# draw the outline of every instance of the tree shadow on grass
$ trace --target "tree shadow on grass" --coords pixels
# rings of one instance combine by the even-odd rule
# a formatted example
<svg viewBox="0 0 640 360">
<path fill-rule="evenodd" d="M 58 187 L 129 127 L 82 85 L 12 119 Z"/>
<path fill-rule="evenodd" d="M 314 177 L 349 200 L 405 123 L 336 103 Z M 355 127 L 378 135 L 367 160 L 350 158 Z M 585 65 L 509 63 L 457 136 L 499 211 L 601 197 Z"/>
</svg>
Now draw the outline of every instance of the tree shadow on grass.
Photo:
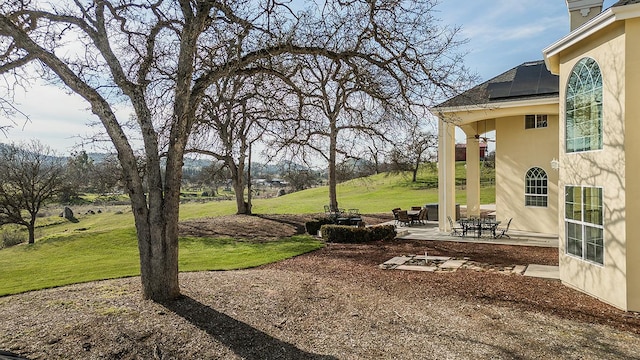
<svg viewBox="0 0 640 360">
<path fill-rule="evenodd" d="M 338 359 L 332 356 L 315 354 L 304 351 L 291 344 L 277 339 L 262 331 L 252 327 L 225 314 L 217 311 L 187 296 L 180 297 L 180 299 L 162 304 L 168 309 L 206 332 L 211 336 L 229 348 L 239 356 L 245 359 L 306 359 L 329 360 Z"/>
</svg>

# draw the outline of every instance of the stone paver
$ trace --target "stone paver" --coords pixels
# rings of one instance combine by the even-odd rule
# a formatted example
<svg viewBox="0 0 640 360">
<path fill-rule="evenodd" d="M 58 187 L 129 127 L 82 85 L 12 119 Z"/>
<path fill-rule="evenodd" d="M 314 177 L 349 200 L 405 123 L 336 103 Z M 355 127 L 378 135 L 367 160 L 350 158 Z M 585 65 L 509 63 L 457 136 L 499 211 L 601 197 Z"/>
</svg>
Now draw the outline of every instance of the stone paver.
<svg viewBox="0 0 640 360">
<path fill-rule="evenodd" d="M 526 266 L 522 265 L 517 265 L 513 268 L 512 273 L 521 275 L 525 272 L 526 268 Z"/>
<path fill-rule="evenodd" d="M 523 276 L 528 276 L 535 277 L 551 279 L 559 279 L 559 266 L 540 265 L 536 264 L 532 264 L 528 266 Z"/>
<path fill-rule="evenodd" d="M 438 270 L 438 266 L 430 266 L 410 265 L 400 265 L 395 268 L 395 269 L 400 270 L 419 271 L 428 272 L 433 272 Z"/>
<path fill-rule="evenodd" d="M 399 257 L 395 257 L 383 263 L 383 265 L 402 265 L 413 258 L 406 256 L 401 256 Z"/>
<path fill-rule="evenodd" d="M 443 269 L 454 270 L 459 268 L 467 261 L 465 260 L 447 260 L 446 262 L 439 266 Z"/>
<path fill-rule="evenodd" d="M 440 256 L 410 255 L 408 256 L 401 256 L 395 257 L 379 265 L 380 268 L 386 270 L 393 269 L 411 271 L 434 272 L 443 271 L 450 272 L 455 271 L 464 266 L 464 269 L 480 271 L 497 271 L 508 274 L 513 274 L 550 279 L 559 279 L 559 275 L 558 266 L 554 266 L 531 264 L 527 266 L 521 265 L 516 265 L 512 267 L 505 267 L 500 270 L 492 269 L 485 269 L 481 267 L 467 264 L 468 258 L 460 259 L 453 259 L 450 257 Z M 406 265 L 409 261 L 422 260 L 426 260 L 428 265 Z"/>
<path fill-rule="evenodd" d="M 451 257 L 443 256 L 426 256 L 426 260 L 429 261 L 446 261 L 451 259 Z"/>
</svg>

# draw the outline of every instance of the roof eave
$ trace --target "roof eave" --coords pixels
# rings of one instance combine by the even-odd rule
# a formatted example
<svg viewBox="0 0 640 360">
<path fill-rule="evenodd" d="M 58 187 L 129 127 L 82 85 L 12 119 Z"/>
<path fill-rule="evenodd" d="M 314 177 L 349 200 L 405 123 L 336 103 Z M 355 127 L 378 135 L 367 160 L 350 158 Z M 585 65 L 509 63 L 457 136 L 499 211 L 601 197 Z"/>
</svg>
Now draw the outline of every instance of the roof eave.
<svg viewBox="0 0 640 360">
<path fill-rule="evenodd" d="M 611 7 L 557 41 L 549 46 L 542 50 L 544 60 L 548 70 L 552 73 L 558 75 L 559 73 L 559 54 L 563 51 L 605 28 L 615 22 L 631 18 L 640 17 L 640 3 L 621 6 Z"/>
<path fill-rule="evenodd" d="M 432 109 L 432 112 L 436 114 L 442 114 L 466 112 L 491 110 L 513 108 L 518 107 L 547 105 L 559 103 L 559 96 L 555 96 L 553 97 L 543 97 L 532 99 L 527 99 L 498 102 L 492 102 L 479 105 L 469 105 L 445 107 L 439 107 Z"/>
</svg>

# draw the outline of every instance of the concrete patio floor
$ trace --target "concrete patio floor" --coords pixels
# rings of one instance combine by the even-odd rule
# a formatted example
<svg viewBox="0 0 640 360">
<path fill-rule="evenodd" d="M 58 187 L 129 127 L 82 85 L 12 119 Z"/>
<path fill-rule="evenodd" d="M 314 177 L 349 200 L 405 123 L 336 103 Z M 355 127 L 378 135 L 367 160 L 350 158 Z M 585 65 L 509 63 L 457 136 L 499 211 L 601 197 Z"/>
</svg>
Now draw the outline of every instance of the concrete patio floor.
<svg viewBox="0 0 640 360">
<path fill-rule="evenodd" d="M 397 238 L 402 239 L 425 240 L 453 241 L 462 242 L 487 243 L 526 246 L 558 247 L 558 236 L 554 234 L 549 234 L 526 232 L 514 230 L 509 230 L 508 234 L 510 238 L 505 237 L 497 239 L 490 237 L 482 237 L 480 238 L 468 236 L 464 237 L 457 236 L 453 236 L 448 233 L 440 232 L 438 226 L 437 222 L 429 221 L 424 225 L 418 225 L 397 227 Z M 395 224 L 392 220 L 389 224 Z"/>
</svg>

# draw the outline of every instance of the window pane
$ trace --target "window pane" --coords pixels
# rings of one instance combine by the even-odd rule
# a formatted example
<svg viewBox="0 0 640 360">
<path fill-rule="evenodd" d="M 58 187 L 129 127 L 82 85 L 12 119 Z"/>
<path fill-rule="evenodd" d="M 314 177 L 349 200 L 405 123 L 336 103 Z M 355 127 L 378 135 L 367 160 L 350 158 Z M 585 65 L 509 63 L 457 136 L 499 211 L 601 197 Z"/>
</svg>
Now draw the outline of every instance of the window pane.
<svg viewBox="0 0 640 360">
<path fill-rule="evenodd" d="M 535 128 L 536 123 L 536 119 L 535 115 L 525 115 L 525 129 L 528 129 Z"/>
<path fill-rule="evenodd" d="M 603 223 L 602 195 L 602 188 L 589 188 L 584 188 L 584 222 L 593 224 L 602 225 Z"/>
<path fill-rule="evenodd" d="M 586 260 L 600 264 L 603 264 L 604 260 L 603 217 L 603 189 L 594 187 L 579 187 L 565 186 L 565 199 L 566 253 L 581 257 Z"/>
<path fill-rule="evenodd" d="M 604 251 L 603 242 L 603 229 L 587 226 L 585 226 L 585 244 L 586 252 L 585 259 L 601 264 L 603 264 L 603 255 Z"/>
<path fill-rule="evenodd" d="M 574 223 L 566 222 L 567 240 L 566 252 L 570 254 L 582 257 L 582 230 L 580 225 Z"/>
<path fill-rule="evenodd" d="M 579 187 L 565 187 L 565 218 L 578 221 L 582 221 L 582 209 L 581 192 Z"/>
<path fill-rule="evenodd" d="M 542 168 L 535 167 L 528 170 L 525 177 L 525 206 L 534 206 L 547 207 L 547 174 Z"/>
<path fill-rule="evenodd" d="M 566 89 L 565 118 L 566 122 L 565 127 L 566 151 L 571 152 L 602 149 L 602 82 L 601 73 L 598 64 L 592 58 L 584 58 L 577 63 L 571 73 Z"/>
<path fill-rule="evenodd" d="M 537 115 L 536 127 L 538 128 L 542 128 L 547 127 L 547 115 Z"/>
</svg>

